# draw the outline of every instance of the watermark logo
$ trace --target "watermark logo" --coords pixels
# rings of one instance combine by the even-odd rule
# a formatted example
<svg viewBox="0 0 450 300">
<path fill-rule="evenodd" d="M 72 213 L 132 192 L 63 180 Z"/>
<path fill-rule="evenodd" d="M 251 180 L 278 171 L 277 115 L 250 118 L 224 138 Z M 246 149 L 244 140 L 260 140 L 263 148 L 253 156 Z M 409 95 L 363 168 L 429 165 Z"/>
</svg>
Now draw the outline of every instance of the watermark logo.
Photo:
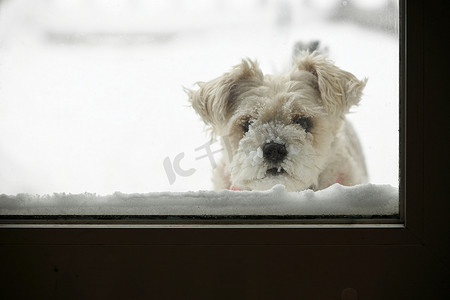
<svg viewBox="0 0 450 300">
<path fill-rule="evenodd" d="M 163 162 L 163 165 L 170 185 L 172 185 L 176 182 L 177 175 L 183 177 L 188 177 L 194 174 L 198 170 L 194 168 L 190 168 L 184 169 L 181 166 L 181 162 L 185 156 L 185 152 L 180 152 L 172 160 L 170 157 L 166 157 Z M 215 155 L 224 151 L 224 147 L 217 150 L 213 150 L 211 146 L 217 142 L 216 138 L 211 140 L 201 146 L 194 149 L 194 152 L 202 152 L 201 156 L 195 157 L 195 160 L 200 160 L 208 158 L 213 170 L 218 166 L 215 159 Z M 222 144 L 226 147 L 231 159 L 230 142 L 228 135 L 222 138 Z"/>
</svg>

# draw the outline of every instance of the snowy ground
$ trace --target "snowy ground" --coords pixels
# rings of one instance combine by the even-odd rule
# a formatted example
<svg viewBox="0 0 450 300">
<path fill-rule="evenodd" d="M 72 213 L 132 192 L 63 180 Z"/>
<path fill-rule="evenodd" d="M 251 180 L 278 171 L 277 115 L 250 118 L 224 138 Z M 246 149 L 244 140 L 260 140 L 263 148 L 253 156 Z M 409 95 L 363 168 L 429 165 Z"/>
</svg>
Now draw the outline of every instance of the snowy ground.
<svg viewBox="0 0 450 300">
<path fill-rule="evenodd" d="M 19 194 L 14 196 L 0 195 L 0 215 L 137 215 L 173 216 L 178 215 L 227 216 L 234 215 L 249 216 L 253 215 L 274 216 L 389 216 L 398 215 L 399 211 L 398 200 L 398 189 L 388 185 L 379 185 L 367 184 L 350 187 L 346 187 L 336 184 L 328 188 L 317 192 L 309 190 L 296 193 L 286 191 L 282 185 L 276 185 L 269 191 L 236 192 L 227 190 L 215 191 L 181 192 L 183 193 L 165 192 L 138 194 L 128 194 L 116 193 L 106 196 L 102 196 L 87 193 L 74 195 L 69 194 L 39 195 Z"/>
<path fill-rule="evenodd" d="M 258 59 L 263 72 L 272 73 L 288 69 L 293 45 L 298 41 L 318 39 L 329 48 L 331 59 L 360 78 L 369 77 L 362 103 L 349 116 L 361 138 L 369 170 L 371 183 L 398 186 L 398 41 L 395 35 L 350 23 L 330 21 L 328 15 L 339 2 L 313 1 L 181 1 L 31 1 L 11 0 L 1 2 L 0 11 L 0 194 L 51 194 L 55 192 L 111 194 L 117 191 L 125 193 L 142 193 L 166 191 L 194 191 L 211 189 L 210 177 L 212 166 L 201 147 L 210 140 L 203 125 L 188 104 L 183 87 L 193 88 L 196 81 L 208 80 L 220 75 L 245 57 Z M 171 162 L 180 153 L 185 153 L 180 166 L 193 172 L 188 176 L 175 175 L 171 183 L 164 161 Z M 212 150 L 221 149 L 216 142 Z"/>
</svg>

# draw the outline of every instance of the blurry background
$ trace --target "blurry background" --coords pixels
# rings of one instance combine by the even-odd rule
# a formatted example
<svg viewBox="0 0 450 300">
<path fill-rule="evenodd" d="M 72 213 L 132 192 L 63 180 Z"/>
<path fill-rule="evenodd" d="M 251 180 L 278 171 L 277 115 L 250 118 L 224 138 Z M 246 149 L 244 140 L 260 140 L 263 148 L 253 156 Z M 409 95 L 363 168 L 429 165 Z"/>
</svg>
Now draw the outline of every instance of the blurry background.
<svg viewBox="0 0 450 300">
<path fill-rule="evenodd" d="M 258 0 L 162 0 L 158 1 L 128 0 L 0 0 L 0 194 L 65 192 L 70 193 L 92 192 L 106 194 L 116 192 L 181 191 L 211 189 L 211 165 L 204 146 L 210 139 L 199 118 L 190 107 L 182 87 L 193 88 L 196 81 L 207 81 L 221 75 L 246 56 L 258 60 L 264 73 L 283 72 L 289 70 L 294 44 L 318 39 L 328 49 L 330 58 L 340 67 L 353 73 L 359 78 L 369 77 L 362 102 L 349 117 L 354 124 L 363 144 L 371 182 L 398 185 L 398 81 L 399 55 L 397 2 L 388 0 L 356 1 Z M 219 159 L 221 146 L 217 142 L 210 145 L 215 161 Z"/>
</svg>

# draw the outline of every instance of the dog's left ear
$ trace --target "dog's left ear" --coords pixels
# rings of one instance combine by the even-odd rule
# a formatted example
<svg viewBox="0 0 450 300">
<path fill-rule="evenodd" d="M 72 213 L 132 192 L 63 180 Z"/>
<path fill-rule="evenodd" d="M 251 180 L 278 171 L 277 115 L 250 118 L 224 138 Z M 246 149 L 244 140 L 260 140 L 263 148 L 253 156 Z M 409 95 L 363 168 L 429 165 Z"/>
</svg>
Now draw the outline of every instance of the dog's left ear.
<svg viewBox="0 0 450 300">
<path fill-rule="evenodd" d="M 221 130 L 225 125 L 238 105 L 238 100 L 239 96 L 252 88 L 259 86 L 263 83 L 263 76 L 262 72 L 259 68 L 257 63 L 248 59 L 244 59 L 240 64 L 235 66 L 230 72 L 226 73 L 220 77 L 208 82 L 198 82 L 199 89 L 195 91 L 191 90 L 186 90 L 193 107 L 197 113 L 201 116 L 206 125 L 210 125 L 214 134 L 221 135 Z"/>
<path fill-rule="evenodd" d="M 351 106 L 358 104 L 367 81 L 367 79 L 359 80 L 352 74 L 337 67 L 323 55 L 319 55 L 313 52 L 314 53 L 304 55 L 296 61 L 296 69 L 291 74 L 291 79 L 295 80 L 295 75 L 298 70 L 308 71 L 317 77 L 317 87 L 320 93 L 322 103 L 329 113 L 334 114 L 344 114 L 348 112 Z"/>
</svg>

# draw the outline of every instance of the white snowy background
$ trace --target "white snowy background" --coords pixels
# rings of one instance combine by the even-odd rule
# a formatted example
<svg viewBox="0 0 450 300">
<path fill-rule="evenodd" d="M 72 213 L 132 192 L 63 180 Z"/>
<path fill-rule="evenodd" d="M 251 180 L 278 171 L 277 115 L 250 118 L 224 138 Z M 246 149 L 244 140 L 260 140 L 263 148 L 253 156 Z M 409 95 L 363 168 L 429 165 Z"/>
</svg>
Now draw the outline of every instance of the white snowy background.
<svg viewBox="0 0 450 300">
<path fill-rule="evenodd" d="M 133 0 L 2 0 L 0 4 L 0 194 L 95 193 L 102 196 L 119 191 L 123 193 L 142 193 L 168 191 L 185 192 L 211 189 L 211 164 L 203 147 L 210 139 L 202 123 L 189 104 L 182 87 L 195 88 L 194 82 L 211 80 L 227 71 L 244 57 L 257 58 L 264 73 L 288 71 L 294 44 L 299 41 L 319 40 L 329 51 L 329 56 L 337 65 L 361 78 L 369 78 L 362 102 L 349 116 L 361 139 L 368 166 L 371 183 L 398 186 L 398 85 L 399 51 L 397 19 L 382 9 L 396 6 L 385 0 L 359 1 L 233 0 L 165 0 L 155 1 Z M 173 170 L 171 182 L 163 161 L 172 162 L 178 154 L 183 154 L 181 169 L 190 170 L 193 175 L 182 177 Z M 343 19 L 337 17 L 342 11 L 355 11 Z M 214 143 L 211 150 L 220 150 L 220 143 Z"/>
</svg>

